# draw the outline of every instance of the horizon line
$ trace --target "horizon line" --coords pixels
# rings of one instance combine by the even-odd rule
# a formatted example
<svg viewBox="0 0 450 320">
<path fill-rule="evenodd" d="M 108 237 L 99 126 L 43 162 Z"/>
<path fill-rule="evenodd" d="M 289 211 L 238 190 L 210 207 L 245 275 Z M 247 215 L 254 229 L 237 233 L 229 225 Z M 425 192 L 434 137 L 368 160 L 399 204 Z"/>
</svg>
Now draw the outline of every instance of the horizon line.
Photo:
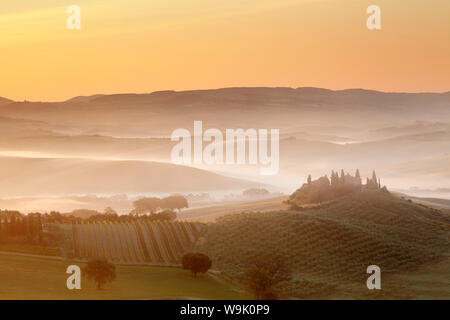
<svg viewBox="0 0 450 320">
<path fill-rule="evenodd" d="M 11 101 L 11 103 L 18 102 L 41 103 L 64 103 L 77 98 L 86 98 L 96 96 L 132 95 L 148 95 L 160 93 L 179 93 L 196 92 L 215 91 L 235 89 L 289 89 L 293 90 L 306 89 L 315 89 L 333 92 L 356 91 L 361 91 L 374 93 L 391 94 L 449 94 L 450 90 L 438 92 L 426 91 L 409 92 L 403 91 L 385 91 L 372 89 L 358 88 L 332 89 L 320 87 L 306 86 L 297 87 L 283 86 L 233 86 L 229 87 L 223 87 L 203 89 L 196 89 L 176 90 L 170 89 L 145 92 L 128 92 L 106 93 L 97 93 L 85 95 L 79 95 L 73 96 L 65 100 L 56 101 L 32 100 L 14 100 L 0 95 L 0 99 L 2 98 Z"/>
</svg>

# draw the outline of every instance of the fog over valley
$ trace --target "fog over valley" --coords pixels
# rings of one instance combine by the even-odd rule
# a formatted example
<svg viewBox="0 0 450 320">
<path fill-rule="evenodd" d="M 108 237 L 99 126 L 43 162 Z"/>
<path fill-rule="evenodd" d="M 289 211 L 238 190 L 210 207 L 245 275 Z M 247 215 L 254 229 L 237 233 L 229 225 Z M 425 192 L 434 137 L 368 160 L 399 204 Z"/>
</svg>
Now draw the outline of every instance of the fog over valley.
<svg viewBox="0 0 450 320">
<path fill-rule="evenodd" d="M 48 196 L 61 197 L 80 195 L 176 193 L 241 191 L 249 187 L 264 186 L 276 192 L 290 193 L 304 183 L 308 174 L 317 177 L 335 170 L 354 171 L 357 167 L 364 178 L 376 170 L 382 181 L 392 189 L 408 191 L 413 194 L 449 198 L 450 176 L 450 120 L 450 93 L 387 93 L 358 89 L 335 91 L 316 88 L 227 88 L 223 89 L 176 92 L 167 91 L 144 94 L 121 94 L 78 97 L 62 102 L 24 102 L 0 99 L 0 170 L 3 177 L 0 181 L 0 198 L 24 198 L 22 205 L 15 200 L 14 208 L 29 210 L 41 200 L 45 203 Z M 194 121 L 202 121 L 204 131 L 213 127 L 225 133 L 226 129 L 279 129 L 279 172 L 272 176 L 260 175 L 259 165 L 201 164 L 179 165 L 172 163 L 171 150 L 178 143 L 169 139 L 173 131 L 180 128 L 193 132 Z"/>
</svg>

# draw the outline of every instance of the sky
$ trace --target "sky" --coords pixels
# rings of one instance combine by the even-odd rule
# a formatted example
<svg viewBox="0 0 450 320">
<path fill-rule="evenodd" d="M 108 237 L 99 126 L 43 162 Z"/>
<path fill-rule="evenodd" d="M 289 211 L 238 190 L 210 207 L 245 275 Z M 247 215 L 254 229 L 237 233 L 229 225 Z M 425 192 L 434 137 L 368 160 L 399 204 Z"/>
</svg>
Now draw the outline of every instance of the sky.
<svg viewBox="0 0 450 320">
<path fill-rule="evenodd" d="M 134 92 L 139 93 L 161 90 L 180 90 L 203 89 L 238 86 L 287 86 L 291 87 L 312 86 L 332 89 L 363 88 L 383 91 L 420 92 L 450 92 L 450 0 L 440 0 L 233 0 L 22 0 L 0 2 L 0 96 L 16 100 L 49 101 L 60 101 L 81 95 Z M 66 28 L 67 7 L 74 4 L 81 8 L 81 30 L 70 30 Z M 381 30 L 368 30 L 366 8 L 374 3 L 381 8 Z"/>
</svg>

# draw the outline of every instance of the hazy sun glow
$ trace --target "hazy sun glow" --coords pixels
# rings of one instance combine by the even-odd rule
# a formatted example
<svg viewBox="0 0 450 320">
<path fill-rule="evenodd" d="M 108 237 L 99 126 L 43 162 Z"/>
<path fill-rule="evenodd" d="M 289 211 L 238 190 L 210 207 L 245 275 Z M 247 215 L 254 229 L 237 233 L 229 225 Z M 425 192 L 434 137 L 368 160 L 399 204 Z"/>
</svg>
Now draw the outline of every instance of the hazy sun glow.
<svg viewBox="0 0 450 320">
<path fill-rule="evenodd" d="M 373 1 L 355 0 L 340 1 L 336 0 L 313 1 L 309 0 L 153 0 L 84 0 L 68 1 L 46 0 L 25 0 L 18 2 L 1 2 L 0 7 L 0 96 L 23 100 L 63 100 L 74 96 L 99 93 L 144 92 L 166 89 L 178 90 L 235 86 L 313 86 L 337 89 L 359 87 L 388 91 L 450 91 L 450 2 L 446 0 L 419 1 L 378 0 L 382 17 L 382 31 L 369 31 L 366 27 L 366 9 Z M 66 7 L 72 4 L 80 5 L 82 12 L 82 30 L 67 30 L 66 25 Z"/>
</svg>

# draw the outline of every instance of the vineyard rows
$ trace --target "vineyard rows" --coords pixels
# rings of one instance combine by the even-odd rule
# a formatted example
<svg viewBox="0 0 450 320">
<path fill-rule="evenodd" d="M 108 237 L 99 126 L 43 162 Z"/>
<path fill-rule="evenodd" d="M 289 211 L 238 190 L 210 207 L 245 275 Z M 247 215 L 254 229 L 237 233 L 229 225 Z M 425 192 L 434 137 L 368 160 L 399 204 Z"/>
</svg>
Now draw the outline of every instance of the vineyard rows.
<svg viewBox="0 0 450 320">
<path fill-rule="evenodd" d="M 87 222 L 72 224 L 73 254 L 74 258 L 86 260 L 94 258 L 99 258 L 118 263 L 141 264 L 174 265 L 180 264 L 182 255 L 190 250 L 198 236 L 201 225 L 189 222 L 182 222 L 152 221 L 138 220 L 130 222 Z"/>
</svg>

